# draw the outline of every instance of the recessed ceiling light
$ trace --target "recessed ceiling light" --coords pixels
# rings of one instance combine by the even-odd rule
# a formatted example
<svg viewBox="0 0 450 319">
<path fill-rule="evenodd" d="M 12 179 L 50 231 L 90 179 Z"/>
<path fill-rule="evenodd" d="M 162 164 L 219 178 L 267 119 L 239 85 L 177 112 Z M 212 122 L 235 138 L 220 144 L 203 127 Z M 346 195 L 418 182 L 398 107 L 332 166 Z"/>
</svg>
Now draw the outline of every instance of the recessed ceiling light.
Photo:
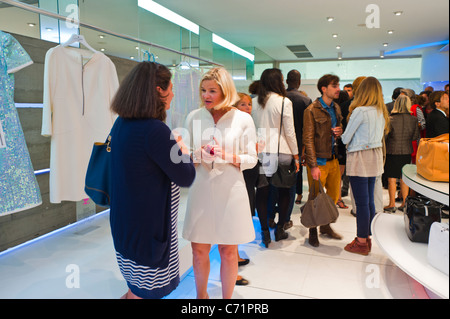
<svg viewBox="0 0 450 319">
<path fill-rule="evenodd" d="M 100 40 L 101 39 L 104 39 L 105 37 L 105 35 L 99 35 Z"/>
<path fill-rule="evenodd" d="M 333 38 L 337 38 L 338 36 L 338 34 L 333 34 L 332 36 Z"/>
<path fill-rule="evenodd" d="M 28 23 L 26 24 L 30 27 L 34 27 L 37 25 L 34 23 Z"/>
<path fill-rule="evenodd" d="M 383 43 L 383 46 L 386 47 L 388 46 L 388 43 Z"/>
<path fill-rule="evenodd" d="M 235 45 L 224 39 L 216 34 L 212 33 L 212 39 L 213 43 L 217 44 L 244 57 L 245 57 L 250 60 L 253 61 L 255 60 L 255 56 L 252 54 Z"/>
<path fill-rule="evenodd" d="M 383 50 L 381 51 L 380 52 L 380 58 L 384 58 L 385 56 L 385 51 Z"/>
<path fill-rule="evenodd" d="M 336 49 L 340 50 L 338 49 L 341 49 L 341 47 L 342 46 L 338 45 L 337 44 Z"/>
<path fill-rule="evenodd" d="M 151 0 L 137 0 L 138 6 L 159 16 L 169 21 L 189 30 L 195 34 L 199 35 L 200 30 L 200 26 L 194 23 L 174 12 Z"/>
<path fill-rule="evenodd" d="M 343 56 L 342 52 L 339 52 L 338 55 L 338 59 L 341 60 Z"/>
<path fill-rule="evenodd" d="M 130 56 L 130 59 L 133 60 L 136 58 L 134 56 Z"/>
<path fill-rule="evenodd" d="M 403 11 L 397 11 L 393 13 L 397 16 L 399 16 L 403 14 Z"/>
<path fill-rule="evenodd" d="M 394 32 L 394 30 L 390 30 L 389 29 L 388 34 L 393 34 Z"/>
<path fill-rule="evenodd" d="M 334 17 L 327 17 L 327 21 L 330 22 L 334 21 Z"/>
<path fill-rule="evenodd" d="M 54 30 L 51 28 L 46 28 L 46 31 L 50 32 Z"/>
<path fill-rule="evenodd" d="M 100 49 L 101 52 L 105 52 L 105 49 L 103 48 Z"/>
</svg>

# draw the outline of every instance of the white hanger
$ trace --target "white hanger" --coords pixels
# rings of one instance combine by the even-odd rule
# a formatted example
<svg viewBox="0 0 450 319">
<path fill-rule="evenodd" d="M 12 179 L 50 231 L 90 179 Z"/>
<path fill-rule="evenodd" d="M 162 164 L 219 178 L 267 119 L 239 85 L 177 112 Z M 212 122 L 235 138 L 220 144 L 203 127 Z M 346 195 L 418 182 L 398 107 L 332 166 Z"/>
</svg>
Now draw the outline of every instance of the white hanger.
<svg viewBox="0 0 450 319">
<path fill-rule="evenodd" d="M 178 66 L 180 68 L 184 70 L 189 69 L 193 68 L 192 67 L 189 62 L 183 60 L 183 62 L 182 60 Z"/>
<path fill-rule="evenodd" d="M 94 49 L 88 44 L 83 35 L 76 34 L 72 34 L 72 35 L 68 41 L 62 44 L 63 47 L 66 47 L 71 45 L 72 44 L 77 42 L 84 45 L 87 48 L 95 53 L 99 52 L 98 51 Z"/>
</svg>

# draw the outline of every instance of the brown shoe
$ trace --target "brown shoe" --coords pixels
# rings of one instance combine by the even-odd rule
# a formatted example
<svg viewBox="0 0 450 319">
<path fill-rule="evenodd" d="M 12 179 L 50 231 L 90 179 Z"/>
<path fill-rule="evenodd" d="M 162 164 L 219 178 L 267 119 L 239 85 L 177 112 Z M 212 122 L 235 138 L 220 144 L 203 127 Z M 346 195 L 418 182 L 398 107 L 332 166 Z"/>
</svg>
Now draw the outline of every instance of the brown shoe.
<svg viewBox="0 0 450 319">
<path fill-rule="evenodd" d="M 291 220 L 287 222 L 284 224 L 284 225 L 283 229 L 286 230 L 287 230 L 293 227 L 293 221 Z"/>
<path fill-rule="evenodd" d="M 331 237 L 331 238 L 341 240 L 342 238 L 342 236 L 338 234 L 331 228 L 329 224 L 327 225 L 320 226 L 320 232 L 321 234 L 325 234 Z"/>
<path fill-rule="evenodd" d="M 347 245 L 346 246 L 344 249 L 349 252 L 358 254 L 366 256 L 368 255 L 370 250 L 369 249 L 368 243 L 360 243 L 356 237 L 352 242 Z"/>
<path fill-rule="evenodd" d="M 314 227 L 309 229 L 309 244 L 314 247 L 318 247 L 319 245 L 318 235 L 317 232 L 317 228 Z"/>
</svg>

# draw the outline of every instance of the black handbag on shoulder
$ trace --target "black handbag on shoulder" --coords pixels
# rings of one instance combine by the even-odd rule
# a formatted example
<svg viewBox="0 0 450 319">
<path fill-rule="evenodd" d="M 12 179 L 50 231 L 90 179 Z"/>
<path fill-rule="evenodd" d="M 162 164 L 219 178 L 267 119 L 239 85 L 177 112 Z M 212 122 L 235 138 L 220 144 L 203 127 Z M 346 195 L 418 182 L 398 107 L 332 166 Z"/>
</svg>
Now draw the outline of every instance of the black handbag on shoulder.
<svg viewBox="0 0 450 319">
<path fill-rule="evenodd" d="M 441 222 L 441 215 L 442 205 L 428 198 L 422 196 L 412 197 L 408 196 L 405 203 L 405 211 L 404 215 L 405 227 L 408 238 L 413 242 L 428 243 L 431 225 L 435 222 Z"/>
<path fill-rule="evenodd" d="M 289 165 L 285 165 L 278 163 L 277 170 L 272 177 L 270 183 L 274 186 L 280 188 L 289 188 L 293 187 L 296 183 L 297 177 L 297 168 L 294 158 Z M 282 130 L 283 123 L 284 107 L 284 103 L 285 99 L 283 99 L 283 103 L 282 107 L 281 118 L 280 129 L 278 145 L 278 158 L 280 153 L 280 142 Z"/>
<path fill-rule="evenodd" d="M 85 192 L 97 205 L 105 207 L 110 207 L 111 201 L 111 135 L 109 135 L 105 143 L 96 143 L 94 144 L 87 171 L 85 181 Z"/>
</svg>

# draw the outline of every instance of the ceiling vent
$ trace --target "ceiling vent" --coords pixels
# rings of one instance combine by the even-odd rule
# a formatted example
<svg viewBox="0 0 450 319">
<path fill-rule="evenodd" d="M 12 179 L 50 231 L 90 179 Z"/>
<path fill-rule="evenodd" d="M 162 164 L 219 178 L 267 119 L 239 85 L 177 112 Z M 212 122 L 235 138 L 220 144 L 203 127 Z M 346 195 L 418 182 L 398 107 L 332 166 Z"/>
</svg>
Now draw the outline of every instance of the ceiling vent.
<svg viewBox="0 0 450 319">
<path fill-rule="evenodd" d="M 288 49 L 298 58 L 312 58 L 313 56 L 310 51 L 309 51 L 305 45 L 293 45 L 291 46 L 287 46 Z"/>
</svg>

